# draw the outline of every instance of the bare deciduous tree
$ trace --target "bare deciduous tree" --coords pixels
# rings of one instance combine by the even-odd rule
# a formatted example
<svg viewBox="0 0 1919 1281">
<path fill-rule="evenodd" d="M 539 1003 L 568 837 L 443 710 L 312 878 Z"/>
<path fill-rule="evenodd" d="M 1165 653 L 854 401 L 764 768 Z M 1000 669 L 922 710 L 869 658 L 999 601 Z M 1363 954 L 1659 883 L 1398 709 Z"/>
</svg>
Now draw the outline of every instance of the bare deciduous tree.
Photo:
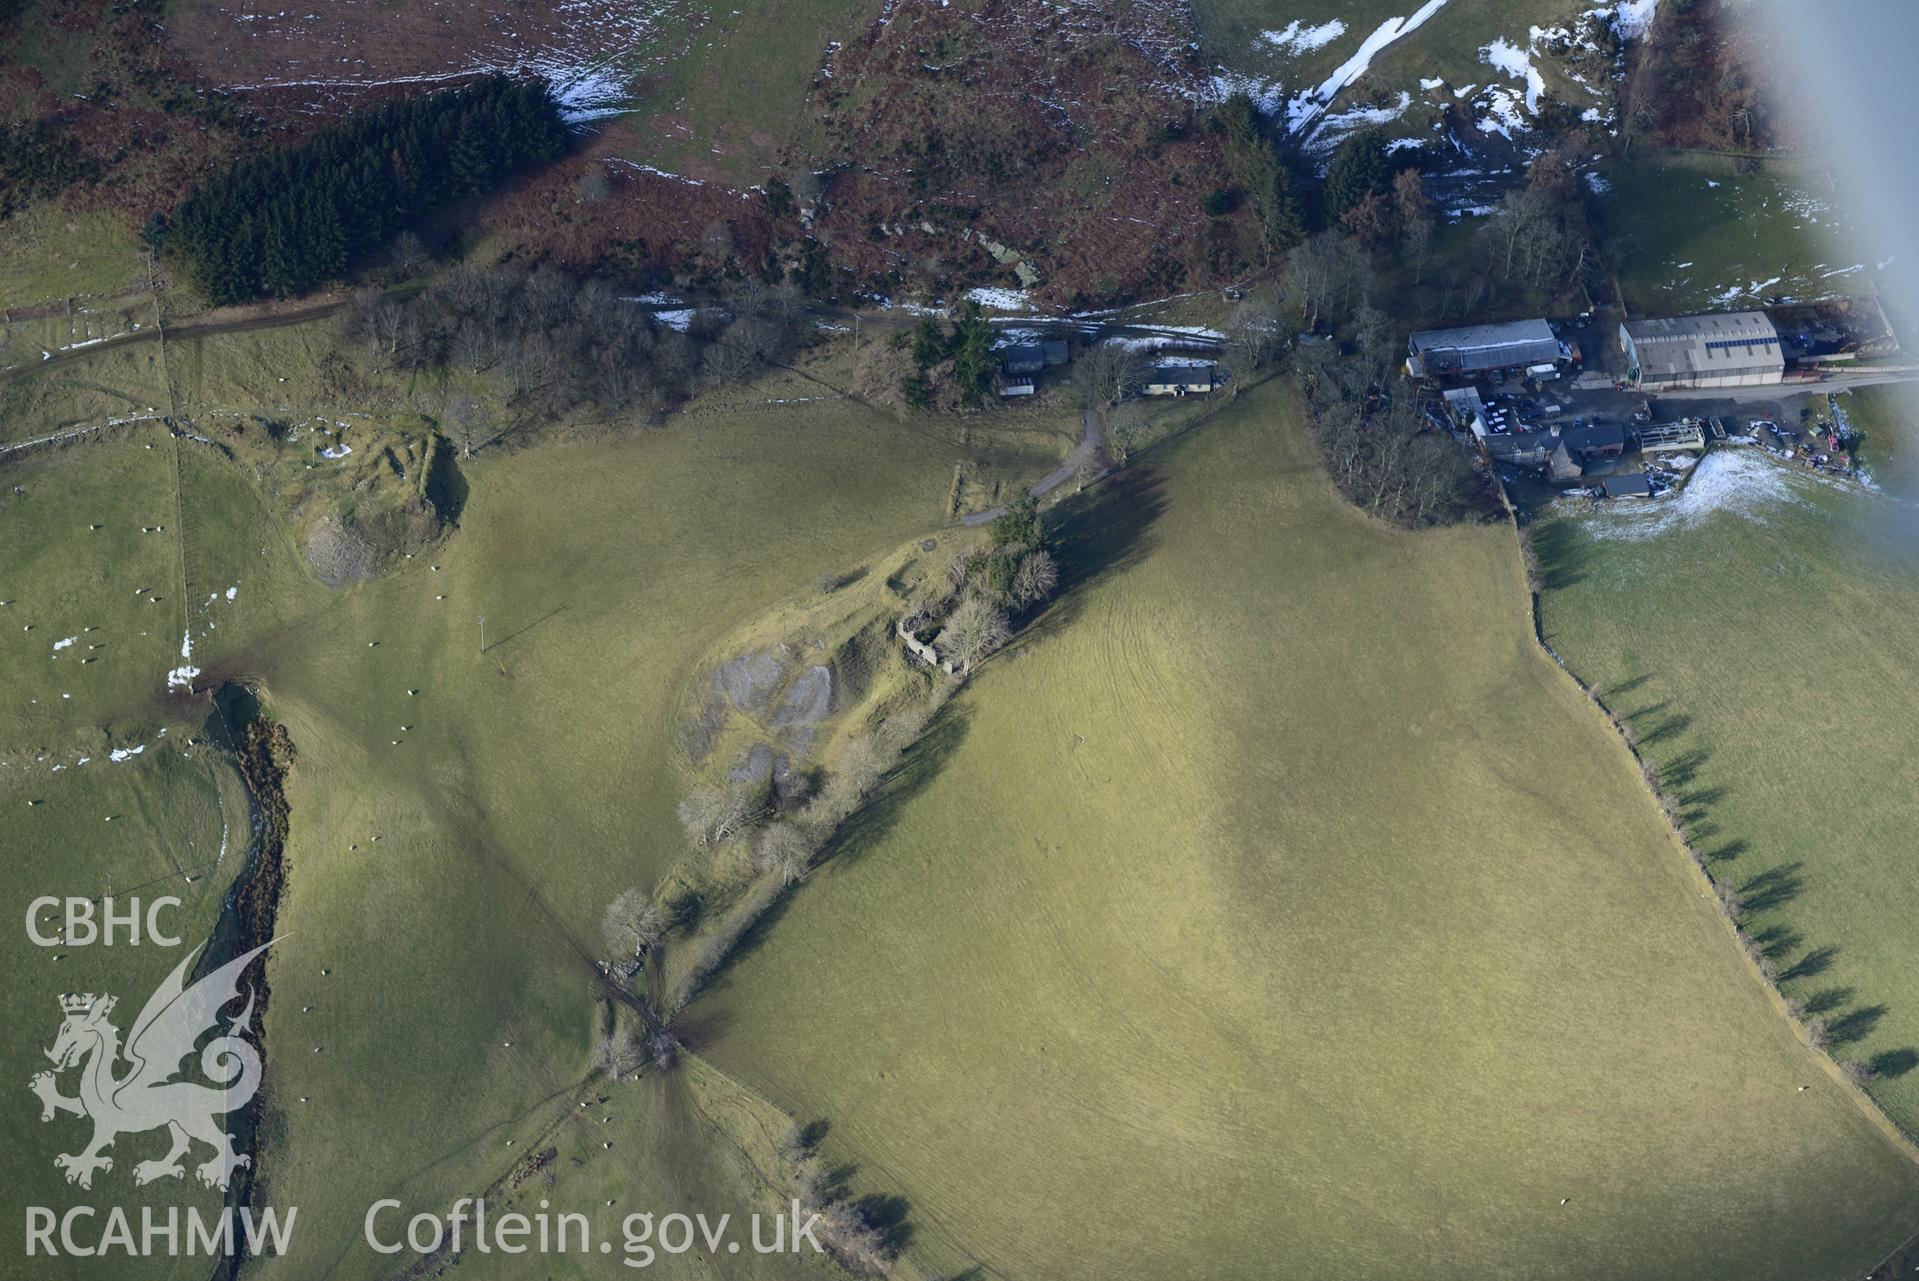
<svg viewBox="0 0 1919 1281">
<path fill-rule="evenodd" d="M 1848 1058 L 1839 1064 L 1842 1075 L 1849 1084 L 1862 1088 L 1876 1079 L 1878 1073 L 1871 1065 L 1860 1060 Z"/>
<path fill-rule="evenodd" d="M 1309 331 L 1317 329 L 1322 319 L 1340 320 L 1356 302 L 1372 293 L 1372 271 L 1362 251 L 1334 231 L 1325 231 L 1308 239 L 1290 253 L 1280 276 L 1282 291 L 1295 308 Z"/>
<path fill-rule="evenodd" d="M 629 888 L 616 897 L 609 906 L 602 920 L 602 936 L 612 958 L 622 960 L 634 957 L 658 944 L 663 935 L 665 922 L 662 910 L 648 895 L 636 888 Z"/>
<path fill-rule="evenodd" d="M 1015 601 L 1021 607 L 1030 606 L 1050 596 L 1058 583 L 1058 571 L 1051 555 L 1043 550 L 1037 550 L 1023 557 L 1014 575 L 1012 594 Z"/>
<path fill-rule="evenodd" d="M 395 238 L 392 249 L 392 257 L 395 264 L 404 274 L 411 275 L 427 261 L 428 255 L 426 244 L 419 235 L 409 230 L 403 230 Z"/>
<path fill-rule="evenodd" d="M 810 867 L 815 851 L 814 843 L 804 830 L 792 822 L 780 821 L 772 824 L 760 833 L 754 849 L 754 865 L 760 872 L 778 875 L 784 883 L 790 884 L 804 876 Z"/>
<path fill-rule="evenodd" d="M 647 1047 L 631 1032 L 617 1031 L 604 1036 L 595 1047 L 594 1066 L 616 1080 L 629 1076 L 643 1067 L 648 1057 Z"/>
<path fill-rule="evenodd" d="M 1074 378 L 1085 399 L 1095 407 L 1109 409 L 1119 404 L 1138 383 L 1150 365 L 1150 357 L 1144 349 L 1131 346 L 1122 341 L 1106 341 L 1089 346 L 1074 365 Z"/>
<path fill-rule="evenodd" d="M 997 608 L 975 597 L 969 597 L 958 606 L 950 616 L 935 642 L 940 652 L 954 659 L 963 671 L 968 671 L 977 663 L 1005 644 L 1011 635 L 1005 614 Z"/>
<path fill-rule="evenodd" d="M 743 789 L 736 787 L 721 788 L 710 784 L 701 784 L 694 787 L 678 808 L 678 815 L 690 838 L 702 847 L 722 842 L 742 832 L 750 823 L 752 815 L 751 801 Z"/>
</svg>

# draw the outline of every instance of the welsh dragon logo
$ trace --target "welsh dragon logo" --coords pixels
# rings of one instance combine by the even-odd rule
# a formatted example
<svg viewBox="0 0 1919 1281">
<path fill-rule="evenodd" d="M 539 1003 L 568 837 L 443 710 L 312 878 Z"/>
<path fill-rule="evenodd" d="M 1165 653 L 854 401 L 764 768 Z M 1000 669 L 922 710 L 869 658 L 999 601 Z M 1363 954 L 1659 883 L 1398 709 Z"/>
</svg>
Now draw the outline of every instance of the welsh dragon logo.
<svg viewBox="0 0 1919 1281">
<path fill-rule="evenodd" d="M 258 1048 L 241 1038 L 250 1031 L 255 999 L 249 988 L 245 1009 L 221 1031 L 222 1008 L 238 997 L 239 975 L 267 945 L 262 944 L 187 987 L 184 979 L 200 948 L 188 954 L 146 1002 L 122 1045 L 119 1031 L 110 1020 L 117 998 L 104 994 L 65 995 L 59 998 L 64 1020 L 47 1056 L 56 1067 L 36 1074 L 29 1085 L 43 1103 L 42 1121 L 52 1121 L 58 1112 L 87 1117 L 95 1123 L 92 1139 L 80 1153 L 55 1156 L 68 1182 L 90 1189 L 95 1171 L 111 1171 L 114 1161 L 103 1153 L 120 1136 L 166 1127 L 172 1145 L 163 1157 L 139 1162 L 133 1169 L 135 1184 L 185 1176 L 184 1162 L 195 1140 L 214 1149 L 212 1157 L 195 1167 L 201 1184 L 226 1190 L 235 1168 L 252 1165 L 250 1156 L 235 1151 L 223 1117 L 249 1102 L 260 1086 L 262 1067 Z M 180 1079 L 183 1061 L 198 1050 L 201 1073 L 215 1085 Z M 78 1096 L 61 1095 L 55 1075 L 79 1066 Z M 220 1032 L 201 1048 L 202 1038 Z"/>
</svg>

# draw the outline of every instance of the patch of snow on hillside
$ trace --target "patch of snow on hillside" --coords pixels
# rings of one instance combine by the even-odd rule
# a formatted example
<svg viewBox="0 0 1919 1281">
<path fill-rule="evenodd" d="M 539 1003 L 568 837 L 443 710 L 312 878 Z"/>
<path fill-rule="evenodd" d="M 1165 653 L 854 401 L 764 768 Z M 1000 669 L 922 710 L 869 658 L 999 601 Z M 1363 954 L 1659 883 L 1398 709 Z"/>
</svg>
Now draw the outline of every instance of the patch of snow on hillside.
<svg viewBox="0 0 1919 1281">
<path fill-rule="evenodd" d="M 1622 0 L 1615 9 L 1614 28 L 1623 39 L 1631 39 L 1643 36 L 1649 31 L 1653 23 L 1658 0 Z"/>
<path fill-rule="evenodd" d="M 1322 154 L 1330 152 L 1348 134 L 1363 128 L 1385 125 L 1400 119 L 1413 103 L 1410 92 L 1402 90 L 1395 104 L 1378 107 L 1355 107 L 1345 111 L 1328 115 L 1321 120 L 1305 150 Z M 1416 139 L 1399 139 L 1394 141 L 1410 146 L 1420 145 Z"/>
<path fill-rule="evenodd" d="M 1803 501 L 1788 482 L 1794 474 L 1757 450 L 1723 449 L 1709 453 L 1695 468 L 1686 488 L 1648 502 L 1608 505 L 1593 516 L 1586 527 L 1598 538 L 1637 541 L 1695 527 L 1714 515 L 1722 513 L 1766 525 L 1768 512 Z"/>
<path fill-rule="evenodd" d="M 183 636 L 180 656 L 185 662 L 167 673 L 167 685 L 168 689 L 181 688 L 191 689 L 192 681 L 201 674 L 200 669 L 190 664 L 192 656 L 191 631 L 187 631 Z"/>
<path fill-rule="evenodd" d="M 1283 30 L 1260 32 L 1257 40 L 1286 53 L 1300 54 L 1317 50 L 1345 33 L 1347 29 L 1343 21 L 1336 18 L 1315 26 L 1303 26 L 1299 19 L 1292 20 Z"/>
<path fill-rule="evenodd" d="M 1745 298 L 1758 299 L 1764 291 L 1781 282 L 1782 277 L 1777 275 L 1764 280 L 1755 280 L 1743 285 L 1730 285 L 1711 298 L 1713 305 L 1723 307 Z"/>
<path fill-rule="evenodd" d="M 529 60 L 524 65 L 546 79 L 566 122 L 576 124 L 620 114 L 630 111 L 626 74 L 610 61 L 571 66 L 566 59 L 548 53 Z"/>
<path fill-rule="evenodd" d="M 1001 287 L 977 287 L 966 291 L 965 298 L 978 304 L 983 308 L 1001 311 L 1028 311 L 1032 304 L 1026 294 L 1018 290 Z"/>
<path fill-rule="evenodd" d="M 1427 0 L 1414 13 L 1404 18 L 1390 18 L 1381 23 L 1349 58 L 1315 89 L 1296 95 L 1287 107 L 1287 127 L 1289 132 L 1298 133 L 1312 125 L 1338 95 L 1367 71 L 1373 58 L 1396 41 L 1410 34 L 1443 8 L 1448 0 Z"/>
<path fill-rule="evenodd" d="M 1264 80 L 1251 76 L 1222 69 L 1212 74 L 1211 85 L 1215 100 L 1222 101 L 1236 94 L 1243 94 L 1250 98 L 1262 115 L 1271 117 L 1277 113 L 1284 100 L 1283 84 L 1276 80 Z"/>
<path fill-rule="evenodd" d="M 1533 66 L 1529 53 L 1502 37 L 1480 48 L 1481 59 L 1512 78 L 1524 80 L 1526 84 L 1525 100 L 1527 111 L 1537 113 L 1539 96 L 1545 92 L 1545 84 L 1542 76 Z"/>
<path fill-rule="evenodd" d="M 1510 87 L 1495 85 L 1486 90 L 1484 97 L 1484 112 L 1475 123 L 1478 130 L 1485 133 L 1496 133 L 1510 140 L 1516 132 L 1527 130 L 1527 119 L 1519 93 Z"/>
</svg>

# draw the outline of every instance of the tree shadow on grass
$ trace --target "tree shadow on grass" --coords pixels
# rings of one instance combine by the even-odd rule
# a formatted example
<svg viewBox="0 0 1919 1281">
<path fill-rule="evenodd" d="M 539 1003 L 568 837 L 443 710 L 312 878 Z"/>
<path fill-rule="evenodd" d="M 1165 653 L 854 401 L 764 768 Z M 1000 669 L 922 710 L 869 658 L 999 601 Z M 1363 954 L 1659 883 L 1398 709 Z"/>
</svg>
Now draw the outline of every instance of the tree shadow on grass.
<svg viewBox="0 0 1919 1281">
<path fill-rule="evenodd" d="M 870 1192 L 852 1201 L 851 1206 L 865 1224 L 875 1231 L 884 1251 L 890 1254 L 898 1254 L 910 1244 L 913 1234 L 913 1226 L 909 1220 L 910 1204 L 904 1197 Z"/>
<path fill-rule="evenodd" d="M 1643 748 L 1683 735 L 1691 727 L 1691 718 L 1685 714 L 1673 713 L 1664 716 L 1639 734 L 1638 743 Z M 1636 727 L 1647 723 L 1648 717 L 1646 711 L 1632 715 L 1631 720 Z"/>
<path fill-rule="evenodd" d="M 1803 890 L 1802 864 L 1795 862 L 1777 866 L 1748 879 L 1740 888 L 1747 912 L 1765 912 L 1784 905 L 1796 899 Z"/>
<path fill-rule="evenodd" d="M 1888 1011 L 1888 1007 L 1882 1004 L 1855 1007 L 1829 1022 L 1827 1031 L 1834 1046 L 1854 1043 L 1868 1036 Z"/>
<path fill-rule="evenodd" d="M 1168 507 L 1165 476 L 1154 466 L 1140 465 L 1116 472 L 1100 485 L 1063 503 L 1048 531 L 1050 547 L 1059 571 L 1060 590 L 1048 606 L 1019 632 L 1015 647 L 1066 628 L 1079 615 L 1091 588 L 1109 575 L 1141 562 L 1156 544 L 1151 530 Z"/>
<path fill-rule="evenodd" d="M 1608 701 L 1616 700 L 1625 694 L 1632 692 L 1642 687 L 1653 678 L 1650 672 L 1626 679 L 1601 692 L 1601 696 Z M 1668 704 L 1663 702 L 1655 704 L 1648 710 L 1661 710 Z"/>
<path fill-rule="evenodd" d="M 1723 863 L 1735 860 L 1750 850 L 1750 843 L 1742 838 L 1734 838 L 1708 850 L 1702 850 L 1702 857 L 1712 863 Z"/>
<path fill-rule="evenodd" d="M 1840 950 L 1835 946 L 1825 946 L 1808 950 L 1800 959 L 1781 973 L 1780 982 L 1786 982 L 1819 976 L 1829 970 Z"/>
<path fill-rule="evenodd" d="M 1703 748 L 1693 748 L 1676 755 L 1658 766 L 1663 786 L 1669 790 L 1688 788 L 1698 779 L 1700 772 L 1711 758 L 1711 754 Z"/>
<path fill-rule="evenodd" d="M 1894 1077 L 1903 1076 L 1919 1064 L 1919 1052 L 1911 1048 L 1903 1048 L 1895 1050 L 1882 1052 L 1874 1056 L 1869 1065 L 1878 1077 Z"/>
<path fill-rule="evenodd" d="M 869 799 L 840 825 L 816 858 L 809 880 L 837 868 L 853 865 L 890 832 L 907 802 L 940 772 L 964 739 L 971 713 L 955 703 L 947 703 L 921 738 L 905 753 L 899 765 L 885 776 Z M 732 1026 L 730 1013 L 709 1003 L 725 992 L 736 965 L 762 948 L 797 901 L 804 897 L 805 880 L 777 898 L 741 935 L 720 966 L 703 982 L 697 1002 L 703 1018 L 714 1018 L 720 1036 Z"/>
<path fill-rule="evenodd" d="M 854 866 L 890 834 L 909 802 L 941 773 L 964 742 L 973 712 L 956 700 L 947 703 L 919 739 L 905 752 L 897 766 L 882 779 L 867 801 L 841 824 L 817 861 L 819 866 Z"/>
<path fill-rule="evenodd" d="M 1592 541 L 1583 535 L 1576 522 L 1567 520 L 1550 520 L 1534 525 L 1531 544 L 1542 588 L 1547 591 L 1561 590 L 1585 579 L 1585 570 L 1593 555 Z"/>
</svg>

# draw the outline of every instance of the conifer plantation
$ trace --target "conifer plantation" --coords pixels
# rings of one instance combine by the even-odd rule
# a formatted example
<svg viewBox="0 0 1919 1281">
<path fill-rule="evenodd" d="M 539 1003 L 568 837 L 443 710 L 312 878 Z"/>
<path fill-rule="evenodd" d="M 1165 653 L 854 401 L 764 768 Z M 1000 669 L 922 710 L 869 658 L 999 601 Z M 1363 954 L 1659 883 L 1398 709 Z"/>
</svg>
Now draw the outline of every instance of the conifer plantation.
<svg viewBox="0 0 1919 1281">
<path fill-rule="evenodd" d="M 186 267 L 194 283 L 214 305 L 298 294 L 342 275 L 355 255 L 385 243 L 405 225 L 443 204 L 490 190 L 511 174 L 561 155 L 569 134 L 545 82 L 492 76 L 461 88 L 387 104 L 334 126 L 294 147 L 251 158 L 190 190 L 163 236 L 166 252 Z"/>
</svg>

